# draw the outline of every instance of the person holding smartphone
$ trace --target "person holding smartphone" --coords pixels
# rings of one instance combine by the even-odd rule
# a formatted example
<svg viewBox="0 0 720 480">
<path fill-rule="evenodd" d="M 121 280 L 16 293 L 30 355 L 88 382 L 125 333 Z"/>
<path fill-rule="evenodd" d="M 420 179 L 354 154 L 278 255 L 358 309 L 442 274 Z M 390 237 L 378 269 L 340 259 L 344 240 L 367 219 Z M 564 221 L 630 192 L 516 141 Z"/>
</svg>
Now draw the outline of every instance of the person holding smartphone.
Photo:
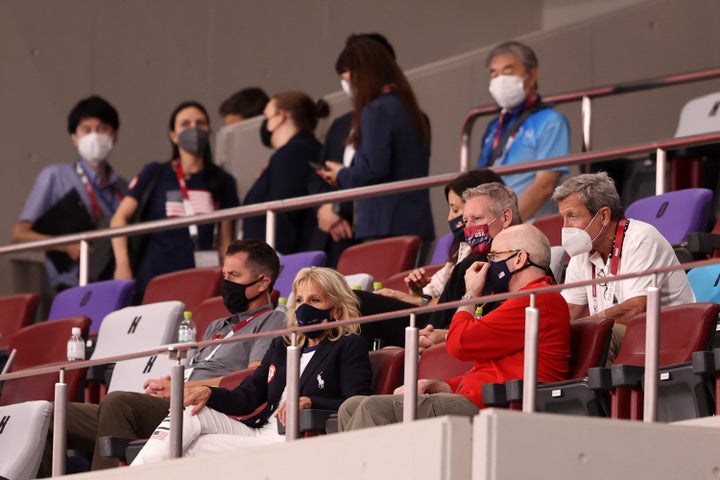
<svg viewBox="0 0 720 480">
<path fill-rule="evenodd" d="M 260 130 L 262 144 L 275 150 L 268 163 L 250 189 L 244 199 L 245 205 L 308 195 L 310 179 L 314 176 L 315 167 L 311 166 L 309 162 L 317 162 L 321 149 L 321 145 L 314 135 L 319 119 L 329 116 L 329 105 L 323 100 L 313 101 L 307 94 L 297 91 L 285 91 L 272 96 L 263 113 L 265 119 Z M 287 254 L 303 251 L 314 227 L 314 209 L 303 209 L 277 213 L 275 249 L 280 253 Z M 265 240 L 266 226 L 265 215 L 243 219 L 244 238 L 253 238 Z"/>
</svg>

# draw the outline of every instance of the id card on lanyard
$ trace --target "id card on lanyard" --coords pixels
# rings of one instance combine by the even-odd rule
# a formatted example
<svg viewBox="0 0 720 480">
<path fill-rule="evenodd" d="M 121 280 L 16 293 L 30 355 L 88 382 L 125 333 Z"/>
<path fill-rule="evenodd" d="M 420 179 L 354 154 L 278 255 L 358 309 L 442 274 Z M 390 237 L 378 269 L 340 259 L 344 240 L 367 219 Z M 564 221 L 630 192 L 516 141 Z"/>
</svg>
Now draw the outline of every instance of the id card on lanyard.
<svg viewBox="0 0 720 480">
<path fill-rule="evenodd" d="M 230 338 L 243 328 L 251 321 L 261 315 L 271 311 L 269 308 L 260 311 L 241 321 L 233 328 L 223 336 L 218 332 L 215 333 L 212 338 L 213 340 Z M 194 356 L 191 360 L 189 367 L 185 369 L 184 381 L 188 381 L 197 363 L 199 363 Z M 212 359 L 222 344 L 215 346 L 201 362 L 206 362 Z"/>
<path fill-rule="evenodd" d="M 193 224 L 188 226 L 189 233 L 194 245 L 194 259 L 196 267 L 210 267 L 219 266 L 219 257 L 216 250 L 199 250 L 199 233 L 197 224 Z M 184 177 L 184 173 L 180 161 L 175 160 L 173 164 L 174 169 L 183 199 L 183 204 L 186 216 L 191 216 L 195 215 L 195 210 L 190 200 L 188 187 Z"/>
<path fill-rule="evenodd" d="M 106 208 L 109 212 L 113 212 L 113 206 L 100 194 L 99 189 L 94 183 L 90 181 L 79 160 L 75 165 L 76 172 L 84 186 L 89 197 L 95 222 L 98 222 L 104 217 L 98 201 L 98 198 L 105 204 Z M 119 188 L 116 188 L 116 193 L 118 197 L 118 200 L 122 200 L 123 196 Z"/>
<path fill-rule="evenodd" d="M 608 259 L 610 263 L 609 270 L 605 284 L 605 288 L 603 295 L 605 305 L 617 303 L 616 292 L 616 283 L 610 278 L 617 275 L 619 268 L 625 234 L 629 225 L 629 220 L 623 217 L 618 223 L 610 254 Z M 594 284 L 591 286 L 593 306 L 593 314 L 600 312 L 597 295 L 597 287 L 603 284 Z M 592 279 L 603 278 L 602 275 L 596 273 L 596 266 L 592 263 L 591 268 Z"/>
</svg>

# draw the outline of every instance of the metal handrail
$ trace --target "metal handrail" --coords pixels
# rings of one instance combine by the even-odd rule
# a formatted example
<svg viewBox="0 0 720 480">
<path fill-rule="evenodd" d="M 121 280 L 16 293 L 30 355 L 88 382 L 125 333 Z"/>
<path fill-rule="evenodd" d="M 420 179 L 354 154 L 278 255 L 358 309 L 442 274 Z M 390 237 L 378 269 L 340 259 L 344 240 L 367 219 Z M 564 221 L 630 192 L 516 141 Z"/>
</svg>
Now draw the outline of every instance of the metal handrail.
<svg viewBox="0 0 720 480">
<path fill-rule="evenodd" d="M 457 176 L 456 172 L 427 177 L 343 190 L 231 208 L 194 216 L 157 220 L 99 230 L 95 230 L 53 237 L 43 240 L 0 246 L 0 255 L 46 248 L 121 236 L 131 236 L 199 224 L 215 223 L 220 221 L 255 216 L 262 214 L 305 208 L 324 204 L 398 193 L 440 186 L 445 184 Z M 643 155 L 661 150 L 670 150 L 716 143 L 720 143 L 720 132 L 655 141 L 623 147 L 611 148 L 550 159 L 509 166 L 493 167 L 498 174 L 505 175 L 614 159 Z"/>
<path fill-rule="evenodd" d="M 405 356 L 406 368 L 405 382 L 410 387 L 405 389 L 403 422 L 414 421 L 416 408 L 418 351 L 417 346 L 417 329 L 414 321 L 416 314 L 448 309 L 482 301 L 487 302 L 527 296 L 531 297 L 531 306 L 526 311 L 526 333 L 524 350 L 529 357 L 526 361 L 525 372 L 537 372 L 538 311 L 534 307 L 534 297 L 542 294 L 602 283 L 606 280 L 600 278 L 584 281 L 538 288 L 532 290 L 492 295 L 431 306 L 418 307 L 337 322 L 336 326 L 351 323 L 362 324 L 410 315 L 411 325 L 406 330 L 406 337 L 409 341 L 410 348 L 406 348 Z M 53 456 L 53 476 L 64 473 L 64 450 L 66 435 L 67 386 L 64 382 L 64 371 L 165 353 L 175 354 L 175 358 L 181 358 L 187 349 L 264 337 L 290 334 L 293 339 L 291 348 L 296 349 L 296 333 L 317 330 L 318 326 L 314 325 L 230 337 L 230 338 L 167 346 L 94 360 L 62 363 L 0 375 L 0 381 L 58 372 L 59 378 L 55 391 L 55 406 Z M 656 350 L 645 356 L 645 422 L 656 421 L 658 372 L 657 352 L 659 335 L 659 296 L 654 282 L 648 293 L 646 332 L 646 345 Z M 297 364 L 298 359 L 288 356 L 286 388 L 295 395 L 288 397 L 288 422 L 292 422 L 286 433 L 288 442 L 296 438 L 299 407 L 299 371 Z M 615 276 L 614 281 L 650 275 L 657 279 L 656 274 L 720 263 L 717 258 Z M 181 415 L 172 415 L 171 420 L 171 457 L 182 456 L 181 442 L 182 420 Z M 183 366 L 178 363 L 173 369 L 171 388 L 175 395 L 176 410 L 180 404 L 177 394 L 183 391 Z M 533 412 L 534 408 L 531 401 L 534 396 L 533 390 L 523 402 L 523 411 Z M 527 390 L 535 386 L 538 378 L 529 378 L 526 373 Z"/>
<path fill-rule="evenodd" d="M 720 78 L 720 68 L 711 69 L 673 75 L 669 75 L 636 81 L 569 92 L 543 97 L 544 101 L 555 104 L 560 104 L 578 101 L 582 101 L 582 151 L 590 151 L 591 137 L 590 129 L 591 125 L 591 99 L 630 93 L 665 87 L 674 86 L 716 78 Z M 469 167 L 469 161 L 470 143 L 472 130 L 477 119 L 482 116 L 499 113 L 501 109 L 496 105 L 487 105 L 471 109 L 466 115 L 461 126 L 460 171 L 467 171 Z"/>
</svg>

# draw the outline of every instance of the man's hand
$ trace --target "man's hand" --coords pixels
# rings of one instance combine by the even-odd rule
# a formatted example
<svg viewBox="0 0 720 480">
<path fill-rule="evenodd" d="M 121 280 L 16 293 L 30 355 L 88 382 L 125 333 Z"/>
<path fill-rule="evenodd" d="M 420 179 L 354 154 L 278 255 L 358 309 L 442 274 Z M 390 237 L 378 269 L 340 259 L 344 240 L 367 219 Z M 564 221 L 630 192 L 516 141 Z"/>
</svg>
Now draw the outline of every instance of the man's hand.
<svg viewBox="0 0 720 480">
<path fill-rule="evenodd" d="M 276 415 L 279 421 L 284 425 L 286 425 L 287 417 L 287 402 L 283 402 L 278 408 Z M 299 399 L 299 410 L 312 408 L 312 402 L 310 398 L 302 395 Z"/>
<path fill-rule="evenodd" d="M 485 262 L 475 261 L 467 270 L 464 277 L 465 281 L 466 293 L 476 297 L 481 294 L 485 286 L 487 274 L 490 264 Z"/>
<path fill-rule="evenodd" d="M 404 279 L 404 281 L 408 287 L 410 293 L 416 296 L 422 296 L 423 292 L 422 290 L 430 281 L 430 277 L 427 276 L 424 268 L 418 268 L 409 273 Z"/>
<path fill-rule="evenodd" d="M 171 383 L 171 376 L 165 376 L 158 379 L 151 379 L 147 380 L 143 386 L 145 393 L 153 396 L 170 399 Z"/>
<path fill-rule="evenodd" d="M 74 261 L 78 260 L 80 256 L 80 243 L 67 245 L 60 247 L 55 247 L 59 250 L 65 253 Z"/>
<path fill-rule="evenodd" d="M 418 346 L 419 354 L 425 353 L 423 352 L 432 346 L 444 341 L 448 330 L 442 329 L 436 329 L 431 324 L 419 331 Z"/>
<path fill-rule="evenodd" d="M 418 394 L 447 393 L 453 393 L 449 385 L 445 382 L 440 380 L 430 379 L 419 379 L 417 389 Z M 394 394 L 399 395 L 404 394 L 404 386 L 400 386 L 395 389 Z"/>
<path fill-rule="evenodd" d="M 197 386 L 185 387 L 184 392 L 184 398 L 183 405 L 186 407 L 192 405 L 191 415 L 195 415 L 205 406 L 211 395 L 212 391 L 210 387 L 202 385 L 203 386 Z"/>
<path fill-rule="evenodd" d="M 332 227 L 330 231 L 330 234 L 334 241 L 337 242 L 341 240 L 349 239 L 353 237 L 353 232 L 352 227 L 346 219 L 342 219 Z"/>
<path fill-rule="evenodd" d="M 342 220 L 342 217 L 341 217 L 332 211 L 333 205 L 334 204 L 328 203 L 320 206 L 317 212 L 318 229 L 329 234 L 333 226 Z"/>
</svg>

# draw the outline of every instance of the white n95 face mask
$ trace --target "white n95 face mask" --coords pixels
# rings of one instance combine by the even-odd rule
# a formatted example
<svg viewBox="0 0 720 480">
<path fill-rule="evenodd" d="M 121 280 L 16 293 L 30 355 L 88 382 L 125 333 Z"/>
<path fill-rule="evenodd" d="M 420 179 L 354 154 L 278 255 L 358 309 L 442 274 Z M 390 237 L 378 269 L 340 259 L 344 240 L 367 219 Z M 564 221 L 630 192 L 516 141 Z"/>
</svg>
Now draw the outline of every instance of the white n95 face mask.
<svg viewBox="0 0 720 480">
<path fill-rule="evenodd" d="M 340 81 L 342 90 L 346 95 L 352 99 L 353 97 L 353 93 L 352 88 L 349 82 L 343 78 Z"/>
<path fill-rule="evenodd" d="M 511 75 L 498 75 L 490 80 L 489 87 L 489 92 L 500 107 L 508 109 L 516 107 L 525 100 L 526 94 L 524 86 L 524 78 L 519 76 Z"/>
<path fill-rule="evenodd" d="M 81 137 L 78 141 L 78 151 L 81 157 L 82 157 L 89 162 L 96 165 L 108 157 L 113 148 L 113 139 L 109 135 L 98 133 L 90 133 Z"/>
<path fill-rule="evenodd" d="M 562 246 L 570 257 L 590 252 L 592 249 L 592 241 L 588 233 L 582 229 L 571 227 L 564 227 L 561 232 L 562 238 Z"/>
</svg>

